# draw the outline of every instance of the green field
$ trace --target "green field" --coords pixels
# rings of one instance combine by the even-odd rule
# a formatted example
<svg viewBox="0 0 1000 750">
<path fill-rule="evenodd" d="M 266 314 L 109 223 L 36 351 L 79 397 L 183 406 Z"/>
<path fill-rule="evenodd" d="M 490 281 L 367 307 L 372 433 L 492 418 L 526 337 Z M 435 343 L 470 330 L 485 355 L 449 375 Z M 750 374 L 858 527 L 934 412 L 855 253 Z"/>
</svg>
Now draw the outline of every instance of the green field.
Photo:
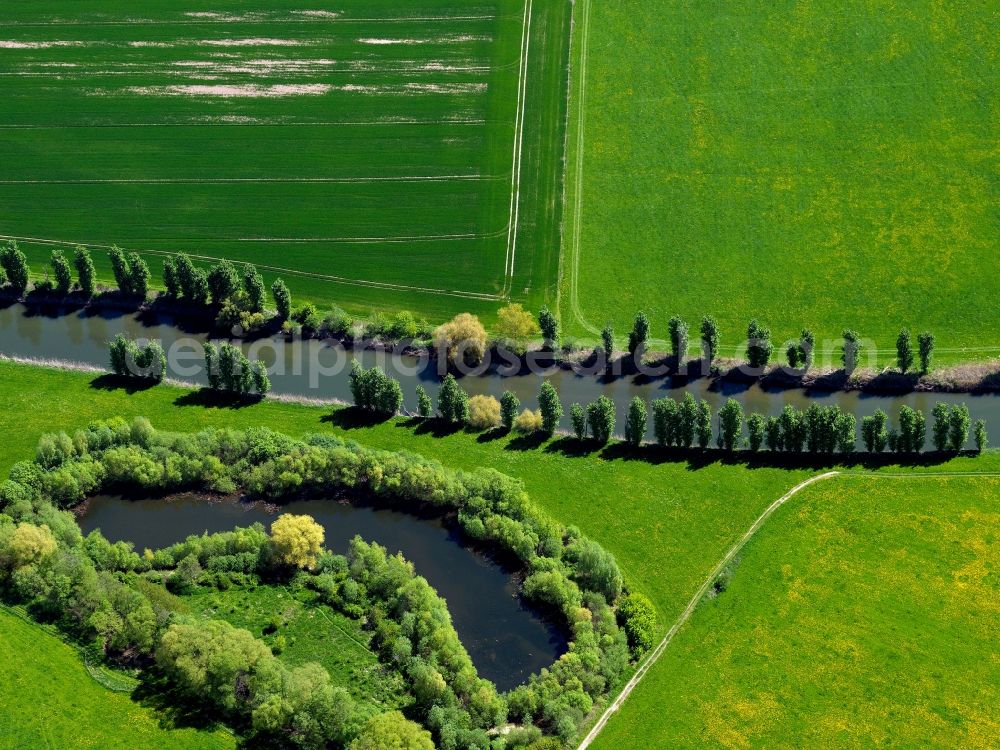
<svg viewBox="0 0 1000 750">
<path fill-rule="evenodd" d="M 996 625 L 1000 610 L 1000 540 L 1000 478 L 907 478 L 844 477 L 814 485 L 780 510 L 746 550 L 727 591 L 702 605 L 595 745 L 599 748 L 631 747 L 720 748 L 994 747 L 1000 730 L 995 709 L 1000 699 L 1000 663 L 996 648 Z"/>
<path fill-rule="evenodd" d="M 516 438 L 489 439 L 463 432 L 441 436 L 403 419 L 372 426 L 356 426 L 347 411 L 268 401 L 243 408 L 208 408 L 184 397 L 186 391 L 164 386 L 134 392 L 100 387 L 93 374 L 61 371 L 0 361 L 0 397 L 7 406 L 3 419 L 5 440 L 0 449 L 0 476 L 16 461 L 33 455 L 38 435 L 53 430 L 72 430 L 92 420 L 118 413 L 126 418 L 144 414 L 160 429 L 191 431 L 210 426 L 240 428 L 263 425 L 296 436 L 318 431 L 345 435 L 369 446 L 392 450 L 410 450 L 458 468 L 491 467 L 522 479 L 533 499 L 558 520 L 575 525 L 616 555 L 630 587 L 651 597 L 659 611 L 659 628 L 665 632 L 724 554 L 769 504 L 809 476 L 812 472 L 725 464 L 654 463 L 590 454 L 565 453 L 559 443 L 526 447 Z M 662 695 L 663 661 L 607 729 L 608 737 L 620 737 L 648 726 L 641 714 Z M 233 590 L 224 594 L 207 594 L 206 606 L 259 633 L 267 606 Z M 286 658 L 313 659 L 319 645 L 307 609 L 296 607 L 287 632 L 297 639 Z M 931 473 L 1000 471 L 1000 452 L 979 457 L 963 457 L 918 471 Z M 770 521 L 787 532 L 786 515 Z M 332 666 L 331 670 L 343 677 L 348 671 Z M 745 560 L 736 577 L 749 567 Z"/>
<path fill-rule="evenodd" d="M 4 666 L 4 679 L 0 681 L 0 747 L 10 750 L 73 748 L 79 750 L 204 750 L 236 747 L 235 739 L 226 733 L 199 731 L 191 728 L 169 729 L 162 726 L 164 717 L 131 701 L 128 695 L 110 691 L 90 677 L 75 650 L 58 639 L 4 608 L 0 608 L 0 657 Z"/>
<path fill-rule="evenodd" d="M 0 235 L 20 238 L 38 273 L 52 246 L 73 243 L 147 250 L 157 282 L 163 253 L 184 251 L 207 260 L 224 257 L 258 264 L 268 278 L 281 274 L 297 296 L 360 310 L 406 307 L 435 319 L 465 309 L 491 314 L 509 294 L 534 301 L 554 295 L 569 8 L 532 0 L 421 0 L 403 5 L 389 0 L 346 0 L 334 12 L 308 2 L 280 0 L 258 8 L 233 0 L 204 5 L 157 0 L 140 6 L 115 0 L 45 3 L 11 0 L 0 11 L 0 91 L 5 113 L 0 130 Z M 107 260 L 98 252 L 98 271 L 109 280 Z"/>
<path fill-rule="evenodd" d="M 837 3 L 760 0 L 739 4 L 682 0 L 612 3 L 580 0 L 576 12 L 567 209 L 561 308 L 566 327 L 575 334 L 592 333 L 610 319 L 623 334 L 638 308 L 651 315 L 654 337 L 665 339 L 667 318 L 676 313 L 695 323 L 706 313 L 716 316 L 723 330 L 723 356 L 734 356 L 752 316 L 771 326 L 779 342 L 812 326 L 819 340 L 838 339 L 843 328 L 856 328 L 890 356 L 900 327 L 936 331 L 941 359 L 966 359 L 997 354 L 1000 310 L 995 303 L 1000 287 L 997 75 L 1000 59 L 1000 31 L 995 4 L 849 0 Z"/>
</svg>

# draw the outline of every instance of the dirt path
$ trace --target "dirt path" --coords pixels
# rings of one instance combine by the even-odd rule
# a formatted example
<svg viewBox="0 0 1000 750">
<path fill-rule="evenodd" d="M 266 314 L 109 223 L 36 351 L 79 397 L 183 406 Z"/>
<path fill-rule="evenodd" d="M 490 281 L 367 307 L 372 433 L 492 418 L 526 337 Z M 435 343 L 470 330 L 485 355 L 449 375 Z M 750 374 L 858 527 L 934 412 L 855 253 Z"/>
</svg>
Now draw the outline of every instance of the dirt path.
<svg viewBox="0 0 1000 750">
<path fill-rule="evenodd" d="M 604 728 L 609 720 L 619 709 L 663 653 L 676 634 L 692 615 L 698 604 L 716 579 L 760 529 L 773 513 L 802 490 L 815 483 L 842 475 L 837 471 L 832 471 L 809 478 L 797 485 L 771 504 L 732 547 L 717 565 L 696 592 L 661 642 L 649 654 L 636 673 L 602 715 L 579 745 L 577 750 L 584 750 L 590 746 Z"/>
</svg>

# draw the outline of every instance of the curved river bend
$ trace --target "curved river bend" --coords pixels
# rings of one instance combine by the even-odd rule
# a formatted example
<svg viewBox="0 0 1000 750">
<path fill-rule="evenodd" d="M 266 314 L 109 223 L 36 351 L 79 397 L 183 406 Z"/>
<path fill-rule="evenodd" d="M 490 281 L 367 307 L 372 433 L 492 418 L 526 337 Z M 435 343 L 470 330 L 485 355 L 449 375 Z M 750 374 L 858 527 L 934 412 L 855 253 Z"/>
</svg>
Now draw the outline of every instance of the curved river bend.
<svg viewBox="0 0 1000 750">
<path fill-rule="evenodd" d="M 758 385 L 731 383 L 715 384 L 704 378 L 675 385 L 669 377 L 648 382 L 630 375 L 607 382 L 592 376 L 555 368 L 543 376 L 557 388 L 566 411 L 564 426 L 569 428 L 568 407 L 573 402 L 586 404 L 605 394 L 614 400 L 619 411 L 618 425 L 623 427 L 629 402 L 636 395 L 648 401 L 666 396 L 682 398 L 686 390 L 709 401 L 715 413 L 730 396 L 740 401 L 748 413 L 777 414 L 789 403 L 803 410 L 813 403 L 839 406 L 859 419 L 881 408 L 894 420 L 904 404 L 928 413 L 938 401 L 969 404 L 973 419 L 984 418 L 995 430 L 1000 423 L 1000 395 L 913 393 L 900 396 L 877 396 L 854 392 L 829 392 L 788 389 L 765 390 Z M 201 344 L 207 337 L 202 333 L 187 333 L 167 317 L 151 321 L 139 314 L 104 311 L 94 314 L 79 310 L 53 308 L 41 313 L 16 304 L 0 309 L 0 353 L 16 356 L 70 360 L 107 368 L 109 341 L 120 332 L 137 339 L 158 339 L 168 351 L 172 348 L 183 355 L 171 364 L 171 377 L 203 384 Z M 350 402 L 348 375 L 351 360 L 358 358 L 366 367 L 378 364 L 401 381 L 407 408 L 416 409 L 415 387 L 420 384 L 435 398 L 440 382 L 435 362 L 415 357 L 369 350 L 353 353 L 330 341 L 266 339 L 241 346 L 270 365 L 274 393 Z M 535 408 L 542 375 L 532 374 L 505 376 L 493 371 L 463 378 L 461 384 L 469 393 L 499 396 L 506 390 L 514 391 L 526 407 Z"/>
<path fill-rule="evenodd" d="M 226 531 L 260 522 L 268 528 L 279 512 L 310 515 L 326 529 L 326 547 L 336 553 L 345 553 L 350 539 L 357 535 L 386 547 L 390 553 L 400 552 L 446 601 L 456 630 L 482 676 L 494 682 L 500 690 L 510 690 L 559 658 L 568 649 L 565 634 L 519 596 L 510 570 L 471 549 L 459 533 L 436 518 L 423 518 L 393 510 L 321 500 L 299 501 L 280 506 L 276 513 L 274 507 L 233 501 L 210 500 L 193 494 L 167 498 L 132 500 L 114 496 L 93 497 L 77 520 L 85 534 L 97 528 L 111 541 L 132 541 L 138 550 L 164 548 L 193 535 Z"/>
</svg>

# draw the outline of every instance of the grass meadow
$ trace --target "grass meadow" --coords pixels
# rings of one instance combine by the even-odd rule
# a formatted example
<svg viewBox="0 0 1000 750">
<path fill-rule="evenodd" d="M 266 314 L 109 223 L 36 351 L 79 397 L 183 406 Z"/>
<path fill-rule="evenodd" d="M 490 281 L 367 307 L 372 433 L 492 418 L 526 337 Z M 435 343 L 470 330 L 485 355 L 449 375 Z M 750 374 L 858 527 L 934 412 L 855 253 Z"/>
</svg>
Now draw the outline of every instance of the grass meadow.
<svg viewBox="0 0 1000 750">
<path fill-rule="evenodd" d="M 647 594 L 657 607 L 660 631 L 665 632 L 724 554 L 769 504 L 815 472 L 774 468 L 754 468 L 717 461 L 703 465 L 680 462 L 655 463 L 629 459 L 626 452 L 581 453 L 565 438 L 540 444 L 519 438 L 441 431 L 404 419 L 359 425 L 351 410 L 267 401 L 239 408 L 206 406 L 203 400 L 189 398 L 189 391 L 165 386 L 135 391 L 109 387 L 92 373 L 72 372 L 0 361 L 0 398 L 7 407 L 0 421 L 6 438 L 0 449 L 0 476 L 16 461 L 32 457 L 39 435 L 54 430 L 72 431 L 90 421 L 114 415 L 148 417 L 160 429 L 190 431 L 212 426 L 239 428 L 264 425 L 294 436 L 328 431 L 380 449 L 413 451 L 459 469 L 487 466 L 520 478 L 535 501 L 560 521 L 575 525 L 616 555 L 630 588 Z M 211 612 L 257 632 L 274 605 L 266 588 L 254 592 L 232 589 L 189 604 L 194 611 Z M 662 729 L 647 717 L 649 702 L 661 700 L 664 669 L 661 663 L 606 730 L 609 738 L 644 731 L 654 739 Z M 282 633 L 292 644 L 284 654 L 289 660 L 315 658 L 326 631 L 317 627 L 308 603 L 290 601 L 280 609 L 289 614 Z M 964 457 L 917 471 L 931 473 L 1000 471 L 1000 452 L 976 458 Z M 327 664 L 333 673 L 346 679 L 366 672 L 364 654 L 343 652 L 343 663 Z M 379 699 L 385 683 L 373 672 L 369 681 L 356 687 Z"/>
<path fill-rule="evenodd" d="M 813 485 L 777 513 L 745 550 L 726 592 L 704 603 L 596 743 L 595 748 L 634 747 L 711 748 L 891 747 L 993 748 L 1000 730 L 995 709 L 1000 699 L 1000 664 L 996 649 L 996 624 L 1000 611 L 1000 593 L 996 573 L 1000 560 L 1000 480 L 995 477 L 877 478 L 853 476 Z"/>
<path fill-rule="evenodd" d="M 573 67 L 567 217 L 561 307 L 567 329 L 581 335 L 611 321 L 623 335 L 638 308 L 651 315 L 654 336 L 665 340 L 667 319 L 677 313 L 695 325 L 705 313 L 716 316 L 723 330 L 723 356 L 733 356 L 753 316 L 771 326 L 778 343 L 813 327 L 819 341 L 839 339 L 843 328 L 854 328 L 876 343 L 889 363 L 900 327 L 937 332 L 940 361 L 995 356 L 998 351 L 1000 269 L 996 78 L 1000 49 L 995 8 L 990 3 L 884 2 L 853 0 L 837 3 L 756 0 L 738 5 L 687 0 L 652 0 L 640 3 L 602 3 L 578 2 Z"/>
<path fill-rule="evenodd" d="M 234 0 L 202 5 L 155 0 L 142 6 L 110 0 L 82 5 L 67 0 L 44 4 L 13 0 L 0 9 L 0 90 L 5 114 L 0 130 L 0 235 L 20 238 L 37 274 L 55 245 L 83 243 L 99 249 L 113 244 L 146 252 L 158 282 L 163 254 L 184 251 L 196 256 L 257 263 L 268 278 L 282 275 L 298 298 L 339 304 L 353 311 L 408 308 L 434 319 L 465 309 L 491 314 L 504 294 L 535 301 L 553 292 L 558 249 L 558 195 L 564 113 L 569 9 L 531 0 L 421 0 L 403 5 L 387 0 L 346 0 L 332 12 L 308 2 L 279 0 L 258 11 Z M 110 281 L 107 258 L 97 253 L 98 274 Z"/>
<path fill-rule="evenodd" d="M 5 608 L 0 608 L 0 655 L 5 666 L 5 677 L 0 683 L 0 747 L 14 749 L 139 750 L 230 750 L 236 747 L 235 738 L 222 731 L 212 732 L 190 728 L 172 729 L 163 725 L 168 722 L 164 715 L 133 702 L 127 694 L 110 691 L 89 676 L 76 650 L 34 624 L 28 622 Z"/>
<path fill-rule="evenodd" d="M 236 627 L 248 630 L 274 650 L 282 661 L 293 667 L 310 662 L 320 663 L 329 673 L 333 684 L 349 691 L 361 709 L 371 714 L 404 707 L 400 697 L 404 690 L 402 676 L 381 666 L 377 655 L 369 648 L 372 633 L 362 630 L 360 621 L 351 619 L 318 602 L 318 595 L 310 590 L 295 591 L 283 586 L 264 585 L 249 587 L 234 587 L 223 591 L 197 587 L 192 594 L 174 598 L 179 610 L 211 619 L 226 620 Z"/>
</svg>

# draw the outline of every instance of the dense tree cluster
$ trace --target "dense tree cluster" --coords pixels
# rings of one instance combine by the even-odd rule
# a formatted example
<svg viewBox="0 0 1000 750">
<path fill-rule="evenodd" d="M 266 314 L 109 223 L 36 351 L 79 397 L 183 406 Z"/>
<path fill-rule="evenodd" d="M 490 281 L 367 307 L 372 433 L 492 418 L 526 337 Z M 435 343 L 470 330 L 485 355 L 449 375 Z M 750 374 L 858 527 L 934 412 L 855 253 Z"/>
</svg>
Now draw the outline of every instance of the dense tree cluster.
<svg viewBox="0 0 1000 750">
<path fill-rule="evenodd" d="M 163 575 L 176 591 L 226 577 L 294 569 L 333 606 L 370 622 L 378 655 L 404 672 L 413 697 L 413 710 L 440 748 L 498 748 L 493 730 L 511 720 L 536 725 L 511 736 L 537 739 L 539 729 L 568 742 L 595 703 L 618 681 L 630 658 L 646 650 L 656 629 L 654 611 L 640 598 L 627 595 L 615 560 L 598 545 L 537 511 L 518 481 L 491 470 L 457 472 L 416 456 L 376 451 L 326 435 L 296 441 L 268 430 L 208 430 L 194 434 L 160 433 L 141 420 L 95 423 L 73 435 L 50 435 L 40 442 L 37 461 L 16 465 L 0 490 L 0 586 L 35 609 L 48 611 L 83 638 L 101 637 L 110 656 L 150 655 L 192 701 L 208 703 L 249 734 L 278 746 L 319 747 L 369 741 L 346 694 L 330 686 L 328 674 L 316 665 L 287 668 L 248 633 L 218 622 L 192 621 L 164 609 L 161 599 L 147 595 L 148 586 L 129 586 L 130 576 Z M 112 545 L 95 533 L 83 540 L 72 518 L 45 500 L 68 506 L 109 487 L 164 491 L 211 489 L 278 501 L 337 488 L 455 516 L 466 534 L 522 562 L 524 595 L 563 615 L 574 645 L 557 663 L 505 697 L 478 675 L 454 630 L 444 602 L 405 560 L 355 538 L 345 558 L 321 550 L 321 531 L 306 517 L 282 517 L 268 535 L 260 525 L 222 534 L 194 536 L 165 550 L 137 555 L 129 545 Z M 378 721 L 405 735 L 417 730 L 391 716 Z"/>
</svg>

